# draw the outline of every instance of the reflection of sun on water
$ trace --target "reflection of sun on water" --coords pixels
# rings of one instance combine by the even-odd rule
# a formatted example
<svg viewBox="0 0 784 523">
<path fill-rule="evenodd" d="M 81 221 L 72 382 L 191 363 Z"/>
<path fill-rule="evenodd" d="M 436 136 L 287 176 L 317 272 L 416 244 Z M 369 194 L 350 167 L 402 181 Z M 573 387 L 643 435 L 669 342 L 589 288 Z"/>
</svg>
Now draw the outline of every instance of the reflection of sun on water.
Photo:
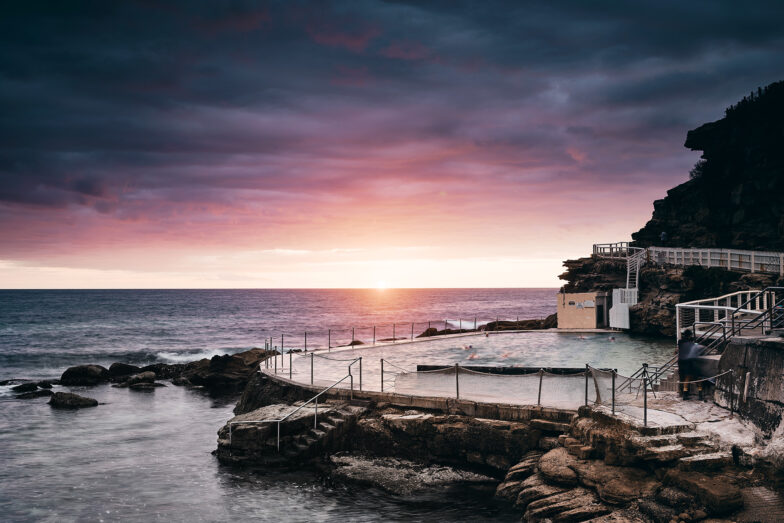
<svg viewBox="0 0 784 523">
<path fill-rule="evenodd" d="M 381 280 L 380 280 L 376 282 L 376 289 L 379 290 L 384 290 L 387 288 L 386 283 L 385 281 Z"/>
</svg>

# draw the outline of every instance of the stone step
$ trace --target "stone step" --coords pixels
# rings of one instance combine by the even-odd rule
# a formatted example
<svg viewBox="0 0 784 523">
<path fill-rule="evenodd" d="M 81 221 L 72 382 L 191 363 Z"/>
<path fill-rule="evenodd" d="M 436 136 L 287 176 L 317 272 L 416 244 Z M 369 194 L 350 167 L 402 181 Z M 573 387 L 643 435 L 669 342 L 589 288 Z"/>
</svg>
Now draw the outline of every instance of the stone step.
<svg viewBox="0 0 784 523">
<path fill-rule="evenodd" d="M 680 470 L 706 471 L 719 469 L 732 463 L 732 455 L 728 452 L 716 452 L 683 457 L 678 460 L 678 466 Z"/>
<path fill-rule="evenodd" d="M 658 447 L 651 447 L 640 451 L 640 457 L 644 460 L 648 461 L 667 462 L 676 460 L 691 453 L 682 444 L 675 444 Z"/>
<path fill-rule="evenodd" d="M 326 422 L 323 421 L 318 423 L 318 428 L 324 432 L 328 432 L 334 430 L 336 426 L 333 424 Z"/>
<path fill-rule="evenodd" d="M 679 443 L 680 443 L 686 446 L 694 446 L 706 444 L 711 441 L 707 435 L 696 432 L 686 432 L 684 433 L 680 433 L 676 435 Z"/>
<path fill-rule="evenodd" d="M 663 435 L 645 436 L 634 437 L 630 438 L 630 442 L 635 446 L 641 448 L 646 448 L 670 446 L 678 443 L 677 435 L 673 434 L 667 434 Z"/>
<path fill-rule="evenodd" d="M 531 427 L 541 430 L 545 432 L 559 433 L 563 434 L 569 431 L 570 425 L 569 423 L 560 422 L 542 419 L 531 419 L 529 423 Z"/>
</svg>

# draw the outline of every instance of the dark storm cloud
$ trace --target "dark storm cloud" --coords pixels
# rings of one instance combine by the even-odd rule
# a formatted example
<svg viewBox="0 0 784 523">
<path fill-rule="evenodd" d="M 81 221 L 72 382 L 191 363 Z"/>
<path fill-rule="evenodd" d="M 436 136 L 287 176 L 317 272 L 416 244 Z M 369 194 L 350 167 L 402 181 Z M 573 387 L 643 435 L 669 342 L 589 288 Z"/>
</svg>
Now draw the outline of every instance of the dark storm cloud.
<svg viewBox="0 0 784 523">
<path fill-rule="evenodd" d="M 497 176 L 497 170 L 463 172 L 436 159 L 418 161 L 418 172 L 384 172 L 385 151 L 427 143 L 433 148 L 466 148 L 466 164 L 493 163 L 506 166 L 502 176 L 516 180 L 516 169 L 550 167 L 555 188 L 566 179 L 602 179 L 613 183 L 661 168 L 661 156 L 677 156 L 687 128 L 720 116 L 723 108 L 754 87 L 780 78 L 784 11 L 781 2 L 560 2 L 155 2 L 94 2 L 7 2 L 0 23 L 0 178 L 0 203 L 58 208 L 87 206 L 104 213 L 121 213 L 126 202 L 228 201 L 233 191 L 247 189 L 307 193 L 348 190 L 375 175 L 405 181 Z M 343 163 L 358 156 L 380 168 L 372 173 Z M 672 181 L 685 177 L 685 172 L 667 172 Z"/>
</svg>

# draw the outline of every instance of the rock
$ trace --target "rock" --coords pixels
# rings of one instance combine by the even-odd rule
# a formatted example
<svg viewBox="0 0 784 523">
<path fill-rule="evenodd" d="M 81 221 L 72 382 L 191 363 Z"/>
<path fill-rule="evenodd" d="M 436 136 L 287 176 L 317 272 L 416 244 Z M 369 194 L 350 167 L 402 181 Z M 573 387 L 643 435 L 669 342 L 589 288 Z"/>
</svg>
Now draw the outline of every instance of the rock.
<svg viewBox="0 0 784 523">
<path fill-rule="evenodd" d="M 44 389 L 42 390 L 37 390 L 30 392 L 23 393 L 16 396 L 17 399 L 33 399 L 35 398 L 51 396 L 53 394 L 52 390 Z"/>
<path fill-rule="evenodd" d="M 701 473 L 672 469 L 667 472 L 665 480 L 696 496 L 700 503 L 706 507 L 712 515 L 721 515 L 733 512 L 743 506 L 743 500 L 740 489 L 734 485 L 732 479 L 724 475 L 715 475 L 709 476 Z"/>
<path fill-rule="evenodd" d="M 400 496 L 410 496 L 411 494 L 430 490 L 441 490 L 451 485 L 468 483 L 489 485 L 495 482 L 492 478 L 443 466 L 433 465 L 428 466 L 401 459 L 386 457 L 373 457 L 346 455 L 334 455 L 329 460 L 336 466 L 333 472 L 334 476 L 353 481 L 373 485 Z"/>
<path fill-rule="evenodd" d="M 76 394 L 63 392 L 55 392 L 48 403 L 54 408 L 69 409 L 74 409 L 88 407 L 93 407 L 98 405 L 98 401 L 92 398 L 84 397 Z"/>
<path fill-rule="evenodd" d="M 672 508 L 660 504 L 652 500 L 647 499 L 639 501 L 638 505 L 638 510 L 650 518 L 655 522 L 660 523 L 668 522 L 676 518 L 677 512 Z"/>
<path fill-rule="evenodd" d="M 531 502 L 543 498 L 564 492 L 566 489 L 561 487 L 545 483 L 541 475 L 537 473 L 522 482 L 522 488 L 515 503 L 515 507 L 525 510 Z"/>
<path fill-rule="evenodd" d="M 505 477 L 505 481 L 520 481 L 528 478 L 536 472 L 539 460 L 543 454 L 541 451 L 531 451 L 526 453 L 521 461 L 509 469 Z"/>
<path fill-rule="evenodd" d="M 187 378 L 183 376 L 179 376 L 179 377 L 174 378 L 171 380 L 173 385 L 180 386 L 191 386 L 193 385 L 188 378 Z"/>
<path fill-rule="evenodd" d="M 181 375 L 185 370 L 187 364 L 173 364 L 158 363 L 141 367 L 140 372 L 154 372 L 158 379 L 172 379 Z M 209 361 L 208 359 L 203 361 Z"/>
<path fill-rule="evenodd" d="M 244 352 L 232 355 L 215 356 L 211 359 L 206 359 L 187 364 L 181 375 L 186 378 L 194 385 L 202 386 L 214 393 L 232 393 L 242 390 L 259 368 L 260 363 L 273 354 L 263 349 L 256 348 Z"/>
<path fill-rule="evenodd" d="M 554 437 L 541 437 L 537 445 L 539 449 L 546 451 L 551 450 L 559 446 L 558 438 Z"/>
<path fill-rule="evenodd" d="M 75 386 L 84 385 L 90 386 L 109 381 L 109 371 L 105 368 L 99 365 L 79 365 L 67 369 L 60 378 L 61 385 Z"/>
<path fill-rule="evenodd" d="M 37 386 L 40 388 L 47 389 L 51 389 L 53 385 L 54 384 L 50 381 L 48 380 L 38 381 Z"/>
<path fill-rule="evenodd" d="M 129 389 L 139 391 L 151 391 L 157 388 L 166 386 L 165 384 L 161 383 L 141 382 L 137 382 L 132 384 L 128 386 Z"/>
<path fill-rule="evenodd" d="M 156 374 L 151 371 L 147 371 L 132 375 L 126 382 L 127 385 L 130 386 L 141 383 L 153 383 L 156 379 Z"/>
<path fill-rule="evenodd" d="M 523 488 L 523 480 L 516 480 L 512 481 L 505 481 L 499 484 L 497 488 L 496 487 L 495 497 L 509 502 L 514 503 Z"/>
<path fill-rule="evenodd" d="M 537 521 L 546 518 L 552 518 L 564 512 L 570 511 L 584 507 L 593 505 L 598 501 L 594 493 L 580 487 L 558 494 L 549 496 L 532 501 L 527 508 L 524 517 L 525 521 Z M 606 510 L 602 513 L 606 514 L 610 510 Z"/>
<path fill-rule="evenodd" d="M 141 370 L 141 368 L 137 366 L 119 362 L 115 362 L 108 368 L 110 377 L 114 378 L 127 376 L 139 373 Z"/>
<path fill-rule="evenodd" d="M 624 505 L 639 498 L 652 496 L 660 484 L 654 477 L 648 474 L 643 470 L 632 467 L 624 467 L 608 465 L 601 460 L 590 460 L 588 461 L 577 461 L 570 465 L 577 475 L 581 484 L 595 489 L 603 501 L 616 505 Z"/>
<path fill-rule="evenodd" d="M 543 455 L 538 464 L 539 470 L 543 477 L 548 481 L 559 485 L 570 486 L 577 485 L 577 475 L 570 465 L 577 461 L 573 456 L 570 456 L 565 448 L 560 447 L 550 451 Z"/>
<path fill-rule="evenodd" d="M 689 507 L 693 502 L 693 497 L 678 488 L 672 487 L 662 487 L 656 494 L 656 500 L 660 502 L 676 509 L 683 509 Z"/>
<path fill-rule="evenodd" d="M 11 390 L 15 392 L 29 392 L 34 391 L 38 388 L 36 383 L 25 383 L 18 385 L 12 387 Z"/>
</svg>

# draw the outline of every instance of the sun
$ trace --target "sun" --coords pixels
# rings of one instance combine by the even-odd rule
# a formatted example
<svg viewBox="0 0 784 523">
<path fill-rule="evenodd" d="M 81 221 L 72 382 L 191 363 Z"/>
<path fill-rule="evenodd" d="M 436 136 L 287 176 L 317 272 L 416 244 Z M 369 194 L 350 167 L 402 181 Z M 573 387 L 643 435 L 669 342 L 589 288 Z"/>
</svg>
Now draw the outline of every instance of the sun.
<svg viewBox="0 0 784 523">
<path fill-rule="evenodd" d="M 386 283 L 384 280 L 380 280 L 376 282 L 376 289 L 379 290 L 385 290 L 387 287 Z"/>
</svg>

